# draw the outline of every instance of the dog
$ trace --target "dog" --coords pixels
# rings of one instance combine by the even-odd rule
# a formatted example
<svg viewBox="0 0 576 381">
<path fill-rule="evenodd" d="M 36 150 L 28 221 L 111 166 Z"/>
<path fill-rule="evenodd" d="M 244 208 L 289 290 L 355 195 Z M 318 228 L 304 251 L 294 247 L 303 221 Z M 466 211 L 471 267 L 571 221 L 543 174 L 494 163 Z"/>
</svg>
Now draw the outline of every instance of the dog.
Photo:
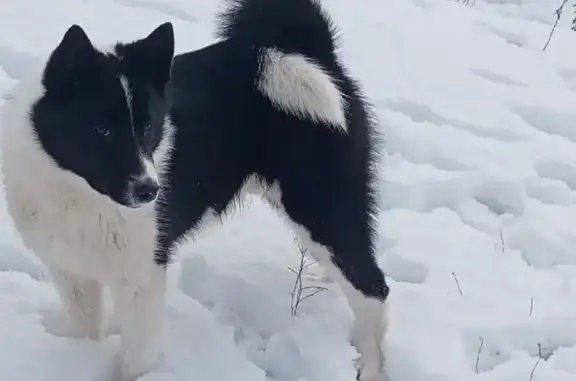
<svg viewBox="0 0 576 381">
<path fill-rule="evenodd" d="M 8 210 L 24 242 L 46 265 L 70 319 L 70 334 L 99 340 L 105 333 L 102 287 L 110 287 L 122 318 L 120 353 L 111 380 L 132 380 L 152 369 L 161 354 L 162 313 L 166 284 L 166 269 L 180 244 L 210 222 L 232 211 L 247 193 L 258 194 L 283 216 L 298 238 L 343 291 L 354 315 L 351 340 L 359 352 L 357 380 L 387 380 L 382 347 L 387 326 L 386 311 L 389 288 L 374 256 L 377 203 L 377 167 L 381 144 L 379 125 L 359 83 L 353 79 L 337 53 L 338 29 L 317 0 L 230 0 L 219 17 L 218 42 L 201 49 L 174 56 L 174 32 L 171 23 L 163 23 L 146 37 L 132 42 L 118 42 L 109 48 L 96 48 L 80 25 L 72 25 L 38 72 L 18 84 L 2 110 L 1 156 Z"/>
<path fill-rule="evenodd" d="M 161 166 L 166 161 L 171 144 L 170 125 L 164 125 L 164 91 L 172 58 L 172 46 L 167 33 L 157 33 L 131 47 L 130 59 L 120 60 L 109 52 L 96 49 L 80 26 L 72 26 L 40 69 L 17 83 L 3 107 L 1 119 L 1 161 L 8 212 L 25 245 L 39 257 L 46 267 L 70 319 L 65 335 L 101 340 L 106 333 L 104 287 L 111 289 L 121 321 L 121 352 L 108 380 L 131 380 L 148 371 L 159 355 L 166 271 L 153 260 L 157 231 L 155 203 L 160 187 Z M 146 67 L 146 55 L 152 51 L 163 54 Z"/>
</svg>

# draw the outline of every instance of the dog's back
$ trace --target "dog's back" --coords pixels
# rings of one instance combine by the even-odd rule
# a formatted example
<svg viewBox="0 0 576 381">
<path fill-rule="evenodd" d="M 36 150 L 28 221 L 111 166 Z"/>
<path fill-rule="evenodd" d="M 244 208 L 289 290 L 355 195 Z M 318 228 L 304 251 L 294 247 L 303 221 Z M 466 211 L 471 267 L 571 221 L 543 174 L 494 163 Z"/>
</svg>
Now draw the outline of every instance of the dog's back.
<svg viewBox="0 0 576 381">
<path fill-rule="evenodd" d="M 224 210 L 248 176 L 254 174 L 268 186 L 274 182 L 297 183 L 302 187 L 323 188 L 321 198 L 331 198 L 333 203 L 342 197 L 353 198 L 371 215 L 375 207 L 372 164 L 377 158 L 379 138 L 370 109 L 360 89 L 336 55 L 336 30 L 332 22 L 315 0 L 233 0 L 220 18 L 219 35 L 223 40 L 203 49 L 176 56 L 173 63 L 170 97 L 172 103 L 171 118 L 178 130 L 170 168 L 171 178 L 165 218 L 171 221 L 171 236 L 166 237 L 166 243 L 177 240 L 196 222 L 194 212 L 180 222 L 178 204 L 193 207 L 207 203 L 218 214 Z M 212 189 L 211 183 L 219 185 Z"/>
</svg>

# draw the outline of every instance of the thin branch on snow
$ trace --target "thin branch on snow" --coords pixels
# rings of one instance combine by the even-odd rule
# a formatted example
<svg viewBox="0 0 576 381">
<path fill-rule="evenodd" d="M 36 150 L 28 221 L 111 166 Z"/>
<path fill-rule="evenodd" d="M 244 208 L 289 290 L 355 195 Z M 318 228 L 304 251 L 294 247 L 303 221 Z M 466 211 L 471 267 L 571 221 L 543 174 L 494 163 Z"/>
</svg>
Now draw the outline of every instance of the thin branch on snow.
<svg viewBox="0 0 576 381">
<path fill-rule="evenodd" d="M 505 242 L 504 237 L 503 228 L 501 225 L 500 230 L 500 234 L 501 248 L 501 252 L 504 253 L 505 253 Z"/>
<path fill-rule="evenodd" d="M 476 0 L 457 0 L 457 2 L 462 3 L 464 5 L 475 6 L 475 4 Z"/>
<path fill-rule="evenodd" d="M 480 337 L 480 345 L 477 354 L 475 366 L 476 373 L 479 374 L 480 372 L 480 368 L 479 366 L 481 353 L 483 348 L 484 342 L 484 341 L 483 337 Z"/>
<path fill-rule="evenodd" d="M 532 297 L 531 296 L 530 303 L 529 316 L 532 316 L 534 305 L 534 298 Z"/>
<path fill-rule="evenodd" d="M 289 266 L 289 270 L 295 274 L 296 278 L 291 295 L 291 315 L 293 316 L 297 315 L 300 304 L 305 300 L 312 297 L 326 289 L 327 288 L 316 286 L 303 286 L 302 277 L 305 269 L 312 265 L 314 262 L 307 261 L 307 250 L 300 242 L 296 241 L 298 249 L 300 253 L 300 259 L 298 269 L 295 269 Z"/>
<path fill-rule="evenodd" d="M 453 272 L 452 271 L 452 275 L 455 281 L 459 291 L 460 295 L 463 295 L 463 292 L 458 279 L 455 273 Z"/>
<path fill-rule="evenodd" d="M 576 1 L 574 1 L 573 5 L 574 9 L 574 13 L 575 13 L 573 16 L 571 28 L 572 31 L 576 31 Z"/>
<path fill-rule="evenodd" d="M 540 343 L 538 343 L 538 359 L 535 364 L 530 374 L 530 376 L 529 380 L 532 381 L 534 376 L 535 371 L 536 369 L 543 357 L 542 354 L 542 348 Z"/>
<path fill-rule="evenodd" d="M 545 51 L 551 41 L 553 35 L 556 29 L 562 15 L 564 8 L 568 1 L 569 0 L 562 0 L 562 2 L 560 6 L 554 13 L 556 15 L 556 19 L 554 23 L 551 31 L 547 41 L 543 48 L 543 51 Z M 573 22 L 573 28 L 574 26 L 574 20 Z"/>
</svg>

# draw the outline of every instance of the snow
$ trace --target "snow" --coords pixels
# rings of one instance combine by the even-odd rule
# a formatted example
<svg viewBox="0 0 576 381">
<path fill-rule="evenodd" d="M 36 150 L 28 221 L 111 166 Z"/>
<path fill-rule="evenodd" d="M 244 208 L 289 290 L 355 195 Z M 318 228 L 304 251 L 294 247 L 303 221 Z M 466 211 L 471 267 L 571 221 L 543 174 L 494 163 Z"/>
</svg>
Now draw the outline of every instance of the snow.
<svg viewBox="0 0 576 381">
<path fill-rule="evenodd" d="M 342 55 L 376 106 L 386 134 L 387 154 L 383 163 L 378 258 L 390 281 L 390 327 L 386 346 L 391 381 L 572 381 L 576 380 L 576 54 L 576 33 L 569 31 L 571 14 L 568 7 L 548 49 L 542 51 L 561 1 L 477 0 L 473 7 L 446 0 L 364 0 L 356 3 L 344 0 L 322 0 L 342 29 Z M 335 284 L 322 280 L 322 271 L 313 265 L 305 270 L 304 286 L 319 286 L 327 289 L 302 302 L 296 317 L 291 316 L 291 297 L 295 276 L 289 269 L 299 266 L 300 254 L 291 231 L 261 202 L 256 198 L 242 211 L 182 249 L 178 262 L 171 268 L 166 319 L 165 355 L 160 366 L 141 381 L 187 380 L 220 381 L 351 381 L 355 375 L 353 361 L 357 354 L 347 340 L 352 315 Z M 167 19 L 174 23 L 179 53 L 213 42 L 214 15 L 223 0 L 59 0 L 58 6 L 38 0 L 1 1 L 0 10 L 0 95 L 9 96 L 9 87 L 56 44 L 71 23 L 81 24 L 96 42 L 139 38 Z M 21 245 L 0 197 L 3 223 L 0 232 L 0 380 L 95 380 L 108 366 L 119 345 L 115 331 L 101 343 L 58 336 L 59 302 L 38 260 Z"/>
</svg>

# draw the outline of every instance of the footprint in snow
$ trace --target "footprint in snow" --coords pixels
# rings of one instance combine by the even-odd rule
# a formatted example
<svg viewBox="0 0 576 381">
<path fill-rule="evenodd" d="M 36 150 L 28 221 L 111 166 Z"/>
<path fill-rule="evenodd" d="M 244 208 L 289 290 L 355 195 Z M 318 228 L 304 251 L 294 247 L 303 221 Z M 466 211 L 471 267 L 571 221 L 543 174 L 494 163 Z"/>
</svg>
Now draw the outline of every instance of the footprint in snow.
<svg viewBox="0 0 576 381">
<path fill-rule="evenodd" d="M 522 119 L 529 125 L 545 133 L 546 133 L 563 137 L 575 143 L 576 143 L 576 130 L 574 127 L 574 122 L 576 119 L 576 114 L 570 113 L 563 113 L 542 107 L 517 104 L 509 106 L 510 111 L 514 113 Z"/>
<path fill-rule="evenodd" d="M 481 138 L 487 138 L 497 140 L 504 142 L 514 142 L 523 140 L 522 136 L 505 128 L 497 128 L 477 125 L 467 122 L 448 117 L 443 116 L 432 110 L 429 106 L 407 100 L 387 101 L 383 106 L 406 115 L 412 120 L 417 123 L 429 122 L 438 125 L 449 125 L 468 132 Z"/>
<path fill-rule="evenodd" d="M 560 76 L 564 81 L 569 89 L 576 92 L 576 69 L 559 69 L 559 74 Z"/>
<path fill-rule="evenodd" d="M 576 168 L 570 165 L 564 163 L 551 161 L 543 161 L 536 163 L 535 170 L 540 177 L 559 181 L 565 184 L 572 190 L 576 190 Z"/>
<path fill-rule="evenodd" d="M 390 251 L 384 255 L 381 261 L 381 266 L 385 271 L 386 275 L 398 282 L 412 283 L 417 284 L 425 282 L 425 281 L 428 276 L 429 269 L 426 265 L 418 262 L 403 258 L 391 251 Z"/>
<path fill-rule="evenodd" d="M 509 86 L 519 86 L 523 87 L 527 86 L 523 83 L 512 79 L 505 75 L 497 73 L 485 68 L 472 68 L 470 71 L 475 75 L 479 77 L 494 83 L 503 84 Z"/>
<path fill-rule="evenodd" d="M 503 30 L 497 27 L 483 23 L 480 25 L 498 37 L 502 39 L 507 43 L 519 47 L 523 47 L 527 45 L 527 40 L 523 35 L 506 30 Z"/>
</svg>

